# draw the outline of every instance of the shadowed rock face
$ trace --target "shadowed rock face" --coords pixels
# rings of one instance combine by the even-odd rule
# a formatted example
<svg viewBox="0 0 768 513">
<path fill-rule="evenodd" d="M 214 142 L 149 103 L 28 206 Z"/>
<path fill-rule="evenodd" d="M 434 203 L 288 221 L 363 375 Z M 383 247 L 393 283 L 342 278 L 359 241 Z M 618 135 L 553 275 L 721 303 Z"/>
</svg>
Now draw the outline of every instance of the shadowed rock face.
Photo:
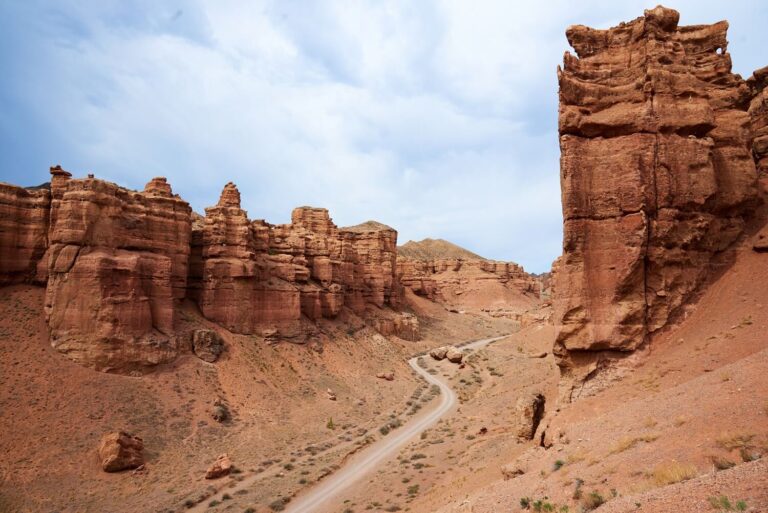
<svg viewBox="0 0 768 513">
<path fill-rule="evenodd" d="M 4 285 L 32 281 L 35 277 L 37 264 L 46 250 L 50 201 L 50 192 L 48 188 L 28 189 L 0 183 L 0 285 Z"/>
<path fill-rule="evenodd" d="M 612 352 L 630 352 L 641 346 L 650 334 L 664 327 L 709 275 L 713 259 L 742 235 L 752 209 L 759 201 L 755 158 L 762 158 L 762 140 L 756 134 L 765 127 L 765 98 L 758 91 L 762 79 L 752 79 L 752 86 L 732 72 L 726 37 L 727 22 L 690 27 L 678 26 L 679 13 L 659 6 L 638 19 L 604 31 L 573 25 L 566 34 L 577 55 L 565 54 L 563 69 L 558 70 L 560 89 L 559 120 L 564 231 L 563 254 L 555 274 L 555 319 L 559 331 L 554 349 L 565 377 L 580 381 L 597 368 L 600 359 Z"/>
</svg>

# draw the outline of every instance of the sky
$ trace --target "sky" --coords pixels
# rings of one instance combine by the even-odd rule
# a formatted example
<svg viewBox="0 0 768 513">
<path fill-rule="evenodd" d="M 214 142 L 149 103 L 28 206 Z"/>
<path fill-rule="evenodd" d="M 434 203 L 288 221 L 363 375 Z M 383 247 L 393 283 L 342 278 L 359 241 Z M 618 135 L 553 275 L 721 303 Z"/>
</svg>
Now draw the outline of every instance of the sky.
<svg viewBox="0 0 768 513">
<path fill-rule="evenodd" d="M 545 272 L 561 251 L 562 219 L 560 202 L 556 70 L 568 48 L 564 29 L 575 23 L 604 29 L 639 16 L 656 1 L 570 1 L 514 2 L 510 0 L 329 1 L 141 0 L 0 0 L 0 181 L 29 186 L 48 181 L 48 168 L 58 163 L 78 177 L 89 173 L 137 190 L 155 176 L 166 176 L 174 189 L 198 212 L 216 203 L 224 183 L 236 182 L 249 217 L 277 224 L 289 222 L 291 209 L 302 204 L 328 208 L 337 226 L 347 226 L 373 219 L 397 228 L 400 241 L 445 238 L 487 258 L 519 262 L 530 272 Z M 681 11 L 681 24 L 711 23 L 727 18 L 734 71 L 745 77 L 768 63 L 768 3 L 761 1 L 715 1 L 687 0 L 666 4 Z"/>
</svg>

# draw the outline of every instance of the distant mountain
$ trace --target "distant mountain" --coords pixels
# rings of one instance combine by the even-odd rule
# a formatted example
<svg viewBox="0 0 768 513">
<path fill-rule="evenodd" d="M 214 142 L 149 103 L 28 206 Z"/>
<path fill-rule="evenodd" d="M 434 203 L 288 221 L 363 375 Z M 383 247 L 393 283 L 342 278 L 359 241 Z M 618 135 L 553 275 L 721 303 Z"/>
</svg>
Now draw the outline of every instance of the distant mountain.
<svg viewBox="0 0 768 513">
<path fill-rule="evenodd" d="M 347 227 L 343 227 L 342 230 L 356 232 L 365 232 L 387 230 L 394 230 L 389 226 L 384 224 L 373 220 L 370 220 L 363 223 L 356 225 Z"/>
<path fill-rule="evenodd" d="M 421 241 L 408 241 L 403 245 L 398 247 L 398 255 L 412 259 L 421 260 L 444 259 L 458 258 L 466 260 L 486 260 L 486 259 L 468 250 L 450 242 L 442 239 L 432 239 L 428 238 Z"/>
</svg>

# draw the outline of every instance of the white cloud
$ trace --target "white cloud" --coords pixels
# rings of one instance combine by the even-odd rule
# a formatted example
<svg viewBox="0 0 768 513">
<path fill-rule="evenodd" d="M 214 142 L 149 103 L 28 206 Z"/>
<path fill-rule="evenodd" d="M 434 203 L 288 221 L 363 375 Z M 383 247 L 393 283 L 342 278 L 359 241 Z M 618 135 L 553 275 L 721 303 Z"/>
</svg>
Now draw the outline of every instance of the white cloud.
<svg viewBox="0 0 768 513">
<path fill-rule="evenodd" d="M 0 42 L 24 51 L 0 52 L 9 74 L 0 85 L 0 101 L 12 102 L 22 113 L 15 129 L 35 152 L 27 157 L 22 146 L 11 153 L 21 162 L 39 165 L 33 170 L 2 170 L 4 181 L 42 181 L 48 178 L 39 162 L 60 163 L 80 174 L 86 171 L 137 188 L 156 175 L 167 175 L 174 188 L 198 210 L 215 203 L 223 183 L 236 181 L 251 217 L 286 223 L 293 207 L 304 204 L 328 207 L 340 226 L 374 218 L 398 228 L 402 240 L 442 236 L 489 257 L 519 261 L 532 271 L 544 271 L 560 250 L 561 224 L 556 123 L 557 105 L 555 69 L 567 47 L 563 30 L 576 22 L 605 27 L 640 15 L 649 2 L 587 2 L 575 7 L 563 0 L 522 6 L 505 0 L 408 2 L 338 1 L 315 3 L 292 1 L 155 2 L 144 0 L 125 3 L 70 0 L 54 8 L 36 2 L 0 7 L 5 29 Z M 749 19 L 747 2 L 736 10 L 741 19 Z M 731 11 L 711 4 L 703 11 Z M 0 117 L 0 129 L 10 125 Z"/>
</svg>

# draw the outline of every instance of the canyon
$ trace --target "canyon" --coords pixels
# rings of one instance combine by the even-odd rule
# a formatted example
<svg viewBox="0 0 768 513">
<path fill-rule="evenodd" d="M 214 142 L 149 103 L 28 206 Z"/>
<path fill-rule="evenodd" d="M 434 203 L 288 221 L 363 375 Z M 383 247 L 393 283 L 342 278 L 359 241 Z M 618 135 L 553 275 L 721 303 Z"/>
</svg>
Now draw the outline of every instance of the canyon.
<svg viewBox="0 0 768 513">
<path fill-rule="evenodd" d="M 681 26 L 679 12 L 660 6 L 608 30 L 572 25 L 565 33 L 572 50 L 558 69 L 560 176 L 563 223 L 563 251 L 546 274 L 529 274 L 519 264 L 490 260 L 440 238 L 399 243 L 397 230 L 374 220 L 339 228 L 325 208 L 297 206 L 286 225 L 250 218 L 236 184 L 224 184 L 217 203 L 198 214 L 159 176 L 138 192 L 92 176 L 77 178 L 60 166 L 50 167 L 50 182 L 33 188 L 0 183 L 0 408 L 9 413 L 0 417 L 0 511 L 321 512 L 394 511 L 473 513 L 525 510 L 571 512 L 766 511 L 768 507 L 768 342 L 768 260 L 768 66 L 746 79 L 732 72 L 725 20 L 709 25 Z"/>
</svg>

